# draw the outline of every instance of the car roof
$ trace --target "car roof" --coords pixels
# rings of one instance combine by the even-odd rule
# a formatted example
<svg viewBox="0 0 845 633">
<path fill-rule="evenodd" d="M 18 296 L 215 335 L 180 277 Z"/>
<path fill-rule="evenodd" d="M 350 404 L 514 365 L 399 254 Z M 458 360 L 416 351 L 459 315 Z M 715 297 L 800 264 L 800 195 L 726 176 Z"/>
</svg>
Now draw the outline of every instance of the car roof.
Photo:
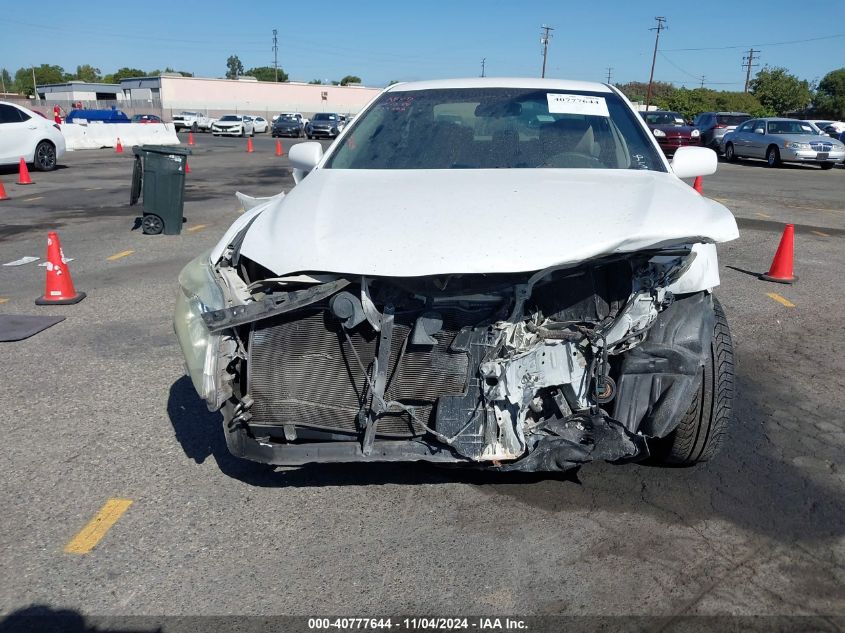
<svg viewBox="0 0 845 633">
<path fill-rule="evenodd" d="M 604 83 L 560 79 L 491 77 L 481 78 L 471 78 L 436 80 L 401 83 L 394 84 L 385 90 L 390 91 L 406 91 L 440 89 L 481 88 L 514 88 L 568 90 L 610 93 L 614 92 Z"/>
<path fill-rule="evenodd" d="M 727 111 L 714 111 L 712 112 L 705 112 L 701 114 L 727 115 L 751 116 L 750 114 L 745 112 Z"/>
</svg>

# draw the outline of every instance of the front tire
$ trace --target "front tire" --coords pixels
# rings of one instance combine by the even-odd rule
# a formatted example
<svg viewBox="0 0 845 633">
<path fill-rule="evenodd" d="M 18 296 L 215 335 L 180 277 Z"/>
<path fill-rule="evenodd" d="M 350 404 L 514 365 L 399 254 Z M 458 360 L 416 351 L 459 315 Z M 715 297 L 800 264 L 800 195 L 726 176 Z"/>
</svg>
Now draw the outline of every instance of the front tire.
<svg viewBox="0 0 845 633">
<path fill-rule="evenodd" d="M 826 170 L 832 169 L 835 165 L 835 163 L 831 162 L 826 162 L 820 164 L 821 169 Z"/>
<path fill-rule="evenodd" d="M 56 169 L 57 161 L 56 148 L 50 141 L 40 141 L 36 147 L 34 154 L 34 159 L 33 163 L 34 167 L 40 171 L 51 171 Z"/>
<path fill-rule="evenodd" d="M 725 150 L 725 159 L 729 162 L 736 162 L 737 158 L 735 152 L 734 147 L 732 143 L 727 143 Z"/>
<path fill-rule="evenodd" d="M 768 166 L 772 168 L 777 167 L 782 163 L 780 158 L 779 151 L 776 147 L 772 146 L 767 149 L 766 155 L 766 161 Z"/>
<path fill-rule="evenodd" d="M 193 133 L 197 133 L 198 131 L 198 126 L 196 122 L 194 122 L 191 127 L 191 132 Z"/>
<path fill-rule="evenodd" d="M 700 371 L 701 384 L 689 408 L 676 429 L 655 443 L 653 454 L 657 461 L 667 464 L 688 465 L 710 460 L 717 454 L 722 444 L 724 436 L 731 422 L 734 391 L 734 358 L 731 334 L 724 312 L 718 300 L 714 297 L 715 326 L 707 361 Z"/>
</svg>

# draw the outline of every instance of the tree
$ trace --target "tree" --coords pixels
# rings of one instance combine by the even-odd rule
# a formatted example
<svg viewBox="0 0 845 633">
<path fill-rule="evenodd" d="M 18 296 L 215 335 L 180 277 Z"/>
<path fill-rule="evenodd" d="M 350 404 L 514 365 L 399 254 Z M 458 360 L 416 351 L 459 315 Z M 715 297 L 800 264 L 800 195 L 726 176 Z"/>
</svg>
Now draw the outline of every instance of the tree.
<svg viewBox="0 0 845 633">
<path fill-rule="evenodd" d="M 322 80 L 318 79 L 313 79 L 307 83 L 314 85 L 321 85 L 323 84 Z"/>
<path fill-rule="evenodd" d="M 763 107 L 779 115 L 798 110 L 802 110 L 810 104 L 812 97 L 809 83 L 805 80 L 801 80 L 789 73 L 786 68 L 765 66 L 750 83 L 751 92 L 759 101 Z"/>
<path fill-rule="evenodd" d="M 260 81 L 265 81 L 272 82 L 276 81 L 276 71 L 273 67 L 265 66 L 259 67 L 251 68 L 245 72 L 245 75 L 254 77 Z M 278 68 L 278 82 L 284 82 L 288 81 L 288 75 L 284 72 L 282 68 Z"/>
<path fill-rule="evenodd" d="M 61 83 L 65 80 L 65 73 L 62 66 L 43 64 L 34 68 L 35 80 L 38 85 Z M 14 80 L 15 88 L 18 93 L 30 96 L 34 94 L 33 83 L 33 67 L 24 67 L 16 71 Z"/>
<path fill-rule="evenodd" d="M 242 63 L 237 55 L 230 55 L 227 60 L 227 67 L 226 78 L 231 79 L 235 79 L 244 74 L 244 68 Z"/>
<path fill-rule="evenodd" d="M 344 77 L 339 82 L 341 86 L 346 86 L 350 84 L 361 84 L 361 78 L 353 75 L 348 75 Z"/>
<path fill-rule="evenodd" d="M 635 82 L 637 81 L 616 85 L 628 99 L 634 102 L 638 101 L 645 102 L 647 94 L 648 82 Z M 672 83 L 656 81 L 652 85 L 652 97 L 655 102 L 668 96 L 677 89 Z"/>
<path fill-rule="evenodd" d="M 671 92 L 668 96 L 654 99 L 654 103 L 660 108 L 681 113 L 687 119 L 693 119 L 697 114 L 711 109 L 714 98 L 714 91 L 704 88 L 689 89 L 685 88 L 681 88 Z"/>
<path fill-rule="evenodd" d="M 759 117 L 772 116 L 773 113 L 762 106 L 758 99 L 750 93 L 740 92 L 721 91 L 714 93 L 715 97 L 712 106 L 712 110 L 717 111 L 740 112 L 745 112 L 756 118 Z"/>
<path fill-rule="evenodd" d="M 13 84 L 11 76 L 9 72 L 5 67 L 0 70 L 0 89 L 3 92 L 7 92 L 13 90 Z"/>
<path fill-rule="evenodd" d="M 101 72 L 99 68 L 96 68 L 88 64 L 77 65 L 76 72 L 73 76 L 74 79 L 89 82 L 97 82 L 101 80 Z"/>
<path fill-rule="evenodd" d="M 815 96 L 814 103 L 819 115 L 839 119 L 845 119 L 845 68 L 841 68 L 827 73 L 820 82 Z"/>
<path fill-rule="evenodd" d="M 143 77 L 147 76 L 147 72 L 136 68 L 122 67 L 114 73 L 105 75 L 103 78 L 103 83 L 119 83 L 121 80 L 129 78 Z"/>
</svg>

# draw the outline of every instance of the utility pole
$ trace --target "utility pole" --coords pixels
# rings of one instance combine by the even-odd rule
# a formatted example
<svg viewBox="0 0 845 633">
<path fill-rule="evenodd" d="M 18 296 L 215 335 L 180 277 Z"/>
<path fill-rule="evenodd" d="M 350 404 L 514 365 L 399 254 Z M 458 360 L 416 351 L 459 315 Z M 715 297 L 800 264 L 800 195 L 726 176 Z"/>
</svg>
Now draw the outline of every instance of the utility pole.
<svg viewBox="0 0 845 633">
<path fill-rule="evenodd" d="M 700 88 L 704 88 L 706 76 L 704 75 L 702 75 L 700 79 Z"/>
<path fill-rule="evenodd" d="M 278 59 L 277 61 L 278 46 L 277 29 L 273 29 L 273 44 L 274 60 L 275 82 L 278 82 Z"/>
<path fill-rule="evenodd" d="M 611 79 L 613 67 L 607 67 L 607 79 L 606 83 L 609 84 L 611 83 Z"/>
<path fill-rule="evenodd" d="M 484 78 L 485 74 L 486 58 L 482 58 L 481 63 L 481 77 Z"/>
<path fill-rule="evenodd" d="M 647 92 L 646 107 L 646 111 L 648 111 L 650 105 L 652 90 L 653 79 L 657 50 L 658 52 L 659 39 L 661 31 L 667 28 L 665 25 L 666 19 L 665 17 L 654 17 L 657 22 L 657 26 L 648 30 L 656 31 L 656 36 L 653 57 Z"/>
<path fill-rule="evenodd" d="M 743 57 L 743 67 L 747 69 L 746 74 L 745 84 L 744 91 L 746 94 L 749 91 L 749 87 L 751 71 L 752 67 L 758 66 L 758 64 L 753 64 L 755 52 L 759 56 L 760 50 L 755 51 L 752 47 L 749 51 L 748 55 Z"/>
<path fill-rule="evenodd" d="M 544 24 L 542 27 L 543 33 L 541 33 L 541 43 L 543 47 L 543 63 L 542 67 L 541 78 L 545 77 L 546 66 L 549 41 L 551 37 L 550 32 L 554 30 L 554 28 Z"/>
<path fill-rule="evenodd" d="M 34 95 L 35 103 L 40 103 L 39 96 L 37 89 L 37 85 L 36 81 L 34 65 L 31 70 L 32 70 L 32 76 L 34 91 Z"/>
</svg>

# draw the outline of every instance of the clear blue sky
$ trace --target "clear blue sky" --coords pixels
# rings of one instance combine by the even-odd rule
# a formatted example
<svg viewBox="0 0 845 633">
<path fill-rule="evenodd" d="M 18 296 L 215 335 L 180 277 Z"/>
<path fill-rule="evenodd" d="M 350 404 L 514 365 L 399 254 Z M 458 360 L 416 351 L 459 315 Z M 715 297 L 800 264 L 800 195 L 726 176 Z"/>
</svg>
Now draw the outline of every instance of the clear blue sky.
<svg viewBox="0 0 845 633">
<path fill-rule="evenodd" d="M 540 27 L 544 23 L 554 27 L 546 76 L 605 81 L 609 65 L 614 83 L 647 79 L 652 56 L 654 16 L 666 16 L 670 30 L 663 32 L 654 79 L 694 87 L 703 75 L 708 86 L 718 89 L 742 89 L 744 74 L 740 63 L 749 46 L 761 49 L 760 63 L 786 67 L 803 79 L 817 80 L 832 69 L 845 66 L 845 1 L 839 0 L 709 2 L 653 2 L 549 0 L 522 2 L 492 0 L 387 0 L 274 2 L 267 0 L 228 1 L 216 0 L 84 0 L 80 2 L 41 0 L 32 3 L 6 1 L 0 14 L 0 65 L 13 73 L 21 66 L 55 63 L 72 72 L 78 64 L 89 63 L 107 74 L 124 65 L 147 70 L 169 66 L 207 77 L 223 77 L 227 56 L 237 53 L 246 68 L 272 64 L 272 28 L 279 30 L 279 63 L 293 80 L 338 79 L 348 74 L 360 76 L 366 85 L 381 86 L 391 81 L 480 75 L 480 59 L 487 57 L 487 76 L 539 76 L 541 64 Z M 307 25 L 309 15 L 322 24 Z M 678 50 L 711 47 L 718 50 Z M 791 44 L 777 43 L 826 38 Z"/>
</svg>

